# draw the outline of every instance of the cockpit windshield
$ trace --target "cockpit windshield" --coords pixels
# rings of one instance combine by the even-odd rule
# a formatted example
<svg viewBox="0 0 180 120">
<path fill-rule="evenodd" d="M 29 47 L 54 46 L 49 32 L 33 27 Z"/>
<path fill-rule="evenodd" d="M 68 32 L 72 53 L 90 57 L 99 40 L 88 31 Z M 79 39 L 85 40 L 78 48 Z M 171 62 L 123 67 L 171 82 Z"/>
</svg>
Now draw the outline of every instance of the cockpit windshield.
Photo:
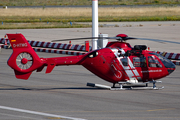
<svg viewBox="0 0 180 120">
<path fill-rule="evenodd" d="M 168 59 L 164 57 L 159 54 L 155 53 L 150 53 L 148 54 L 152 54 L 158 57 L 162 62 L 166 68 L 175 68 L 175 65 Z M 172 65 L 173 65 L 173 66 L 172 67 Z"/>
</svg>

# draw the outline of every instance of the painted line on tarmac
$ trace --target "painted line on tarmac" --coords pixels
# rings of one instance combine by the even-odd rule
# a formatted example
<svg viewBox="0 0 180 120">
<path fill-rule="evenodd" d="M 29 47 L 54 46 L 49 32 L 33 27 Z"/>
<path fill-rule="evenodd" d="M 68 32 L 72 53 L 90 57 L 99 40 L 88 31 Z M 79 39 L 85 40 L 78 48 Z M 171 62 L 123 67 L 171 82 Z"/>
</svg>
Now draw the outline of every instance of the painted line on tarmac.
<svg viewBox="0 0 180 120">
<path fill-rule="evenodd" d="M 12 117 L 15 118 L 13 117 L 19 118 L 28 119 L 32 119 L 37 120 L 37 118 L 28 117 L 15 115 L 8 114 L 2 113 L 0 113 L 0 115 L 8 116 Z M 1 117 L 2 117 L 3 116 L 1 116 Z"/>
<path fill-rule="evenodd" d="M 4 109 L 14 111 L 26 113 L 38 115 L 50 117 L 62 118 L 74 120 L 86 120 L 81 118 L 76 118 L 64 116 L 52 114 L 40 112 L 27 110 L 23 109 L 8 107 L 4 106 L 0 106 L 0 109 Z"/>
<path fill-rule="evenodd" d="M 168 108 L 164 109 L 160 109 L 148 110 L 146 111 L 157 111 L 170 110 L 175 110 L 175 108 Z"/>
</svg>

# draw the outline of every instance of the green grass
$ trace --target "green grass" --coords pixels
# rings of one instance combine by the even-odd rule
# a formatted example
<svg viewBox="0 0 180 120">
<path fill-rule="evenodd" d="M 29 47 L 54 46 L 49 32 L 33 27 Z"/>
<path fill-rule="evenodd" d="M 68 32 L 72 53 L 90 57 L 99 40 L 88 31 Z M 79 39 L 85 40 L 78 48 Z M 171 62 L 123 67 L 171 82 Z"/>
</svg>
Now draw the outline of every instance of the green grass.
<svg viewBox="0 0 180 120">
<path fill-rule="evenodd" d="M 74 6 L 78 5 L 82 6 L 80 5 L 90 5 L 92 4 L 92 0 L 0 0 L 0 6 L 7 6 L 5 5 L 10 6 L 49 6 L 47 5 L 53 6 L 51 5 L 56 6 L 58 5 L 62 6 L 66 6 L 70 5 L 70 6 L 74 5 Z M 167 4 L 165 5 L 172 4 L 180 4 L 180 0 L 99 0 L 99 5 L 152 5 Z"/>
<path fill-rule="evenodd" d="M 3 18 L 7 20 L 6 21 L 0 24 L 0 29 L 34 29 L 51 28 L 82 28 L 91 27 L 91 25 L 85 24 L 77 24 L 73 23 L 74 22 L 90 22 L 92 21 L 91 18 L 85 17 L 87 18 L 81 18 L 77 19 L 73 18 L 59 19 L 55 17 L 56 18 L 43 18 L 40 23 L 40 20 L 37 18 L 26 18 L 20 17 L 22 18 L 20 21 L 20 18 L 15 20 L 16 19 L 5 18 Z M 134 21 L 178 21 L 180 20 L 180 16 L 172 16 L 166 17 L 160 16 L 158 17 L 156 16 L 152 17 L 125 17 L 127 18 L 121 17 L 101 17 L 99 18 L 99 22 L 113 22 Z M 71 26 L 70 22 L 71 20 L 73 24 Z"/>
<path fill-rule="evenodd" d="M 91 27 L 91 25 L 82 24 L 78 24 L 72 23 L 72 25 L 69 23 L 52 22 L 36 22 L 34 23 L 4 23 L 0 25 L 0 29 L 35 29 L 50 28 L 82 28 Z"/>
<path fill-rule="evenodd" d="M 43 8 L 45 9 L 39 8 L 10 8 L 6 9 L 0 8 L 0 29 L 14 29 L 45 28 L 70 28 L 77 27 L 75 28 L 84 27 L 91 27 L 91 25 L 84 25 L 76 24 L 70 25 L 70 22 L 91 22 L 92 20 L 91 12 L 92 12 L 91 8 L 73 8 L 66 7 L 62 8 Z M 99 8 L 99 22 L 114 22 L 131 21 L 135 21 L 133 22 L 140 21 L 180 21 L 180 7 L 176 6 L 172 7 L 154 7 L 150 6 L 152 7 L 120 7 L 116 8 L 112 7 L 104 8 Z"/>
<path fill-rule="evenodd" d="M 92 21 L 91 17 L 85 17 L 75 18 L 77 17 L 71 18 L 73 17 L 67 18 L 69 17 L 64 18 L 52 17 L 51 18 L 47 17 L 41 18 L 41 22 L 40 19 L 37 17 L 28 17 L 30 18 L 24 17 L 17 17 L 17 19 L 16 19 L 13 17 L 5 17 L 2 25 L 2 22 L 0 24 L 0 29 L 34 29 L 51 28 L 82 28 L 91 27 L 91 25 L 85 24 L 77 24 L 73 23 L 74 22 L 90 22 Z M 139 17 L 110 17 L 106 16 L 108 17 L 101 17 L 99 18 L 99 22 L 117 22 L 130 21 L 128 22 L 135 21 L 180 21 L 180 16 L 157 16 L 145 17 L 147 16 Z M 71 26 L 70 22 L 72 22 L 73 24 Z M 1 18 L 0 21 L 2 21 L 1 19 L 3 18 Z"/>
<path fill-rule="evenodd" d="M 137 17 L 133 16 L 135 17 L 120 17 L 122 18 L 118 17 L 113 17 L 110 19 L 108 19 L 104 17 L 105 18 L 100 18 L 99 21 L 102 22 L 113 22 L 111 21 L 116 22 L 123 22 L 127 21 L 130 22 L 145 21 L 179 21 L 180 20 L 180 16 L 154 16 L 148 17 L 150 16 L 143 16 Z"/>
<path fill-rule="evenodd" d="M 92 22 L 92 18 L 91 17 L 21 17 L 15 16 L 17 17 L 6 17 L 0 18 L 0 21 L 3 21 L 3 23 L 38 23 L 51 22 L 64 24 L 71 22 Z M 113 22 L 130 21 L 161 21 L 178 21 L 180 20 L 180 16 L 128 16 L 124 17 L 114 16 L 107 16 L 103 17 L 99 17 L 99 22 Z M 41 18 L 41 20 L 39 19 Z"/>
</svg>

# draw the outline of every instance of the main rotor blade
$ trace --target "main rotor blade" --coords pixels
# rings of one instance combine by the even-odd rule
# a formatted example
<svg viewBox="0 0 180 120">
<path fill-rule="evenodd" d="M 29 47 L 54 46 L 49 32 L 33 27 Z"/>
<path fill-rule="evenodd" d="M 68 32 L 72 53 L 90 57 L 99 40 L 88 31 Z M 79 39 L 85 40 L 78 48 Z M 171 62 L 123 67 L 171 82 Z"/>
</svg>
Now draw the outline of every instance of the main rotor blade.
<svg viewBox="0 0 180 120">
<path fill-rule="evenodd" d="M 90 39 L 98 39 L 100 37 L 87 37 L 85 38 L 76 38 L 68 39 L 56 40 L 52 40 L 52 42 L 64 41 L 77 40 Z"/>
<path fill-rule="evenodd" d="M 135 39 L 143 40 L 147 40 L 157 42 L 162 42 L 160 43 L 164 42 L 177 44 L 180 44 L 180 42 L 171 41 L 165 40 L 154 39 L 144 38 L 137 38 Z"/>
<path fill-rule="evenodd" d="M 93 39 L 114 39 L 122 41 L 124 41 L 132 39 L 147 40 L 157 42 L 162 42 L 160 43 L 164 42 L 178 44 L 180 44 L 180 42 L 171 41 L 165 40 L 154 39 L 146 38 L 140 38 L 126 37 L 86 37 L 84 38 L 76 38 L 68 39 L 56 40 L 52 40 L 52 42 L 65 41 L 78 40 Z"/>
<path fill-rule="evenodd" d="M 120 37 L 87 37 L 85 38 L 75 38 L 69 39 L 55 40 L 50 41 L 53 42 L 64 41 L 77 40 L 90 39 L 113 39 L 122 40 L 122 38 Z"/>
</svg>

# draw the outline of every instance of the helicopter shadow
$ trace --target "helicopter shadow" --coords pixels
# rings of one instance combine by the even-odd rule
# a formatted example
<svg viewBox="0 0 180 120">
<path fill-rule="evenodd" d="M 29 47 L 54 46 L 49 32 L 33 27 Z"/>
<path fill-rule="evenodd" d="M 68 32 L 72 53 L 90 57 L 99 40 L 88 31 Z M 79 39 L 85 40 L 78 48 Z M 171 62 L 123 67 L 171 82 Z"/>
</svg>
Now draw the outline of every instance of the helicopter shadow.
<svg viewBox="0 0 180 120">
<path fill-rule="evenodd" d="M 105 90 L 103 88 L 99 88 L 91 87 L 87 88 L 89 87 L 65 87 L 61 88 L 63 87 L 59 88 L 60 87 L 52 88 L 35 88 L 21 87 L 15 87 L 11 88 L 7 87 L 8 88 L 0 88 L 0 92 L 2 90 L 18 90 L 33 91 L 43 91 L 58 90 Z"/>
</svg>

